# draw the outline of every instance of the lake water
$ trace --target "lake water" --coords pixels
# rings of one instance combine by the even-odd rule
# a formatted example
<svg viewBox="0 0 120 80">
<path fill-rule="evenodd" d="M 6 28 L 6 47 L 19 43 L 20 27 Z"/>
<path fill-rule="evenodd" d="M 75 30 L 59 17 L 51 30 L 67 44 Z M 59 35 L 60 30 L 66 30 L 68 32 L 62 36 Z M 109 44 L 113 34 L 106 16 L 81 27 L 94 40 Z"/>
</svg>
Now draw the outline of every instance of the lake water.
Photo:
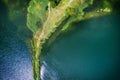
<svg viewBox="0 0 120 80">
<path fill-rule="evenodd" d="M 47 49 L 42 57 L 41 74 L 41 79 L 44 80 L 120 80 L 120 54 L 119 50 L 120 32 L 120 22 L 119 24 L 120 15 L 118 14 L 110 14 L 112 15 L 105 16 L 98 18 L 88 20 L 77 23 L 74 24 L 74 29 L 63 34 L 51 45 L 49 49 Z M 18 35 L 18 26 L 15 25 L 18 24 L 23 23 L 21 24 L 25 25 L 26 21 L 24 16 L 19 16 L 19 17 L 15 22 L 11 22 L 8 17 L 7 10 L 7 9 L 4 4 L 0 2 L 0 32 L 0 80 L 33 80 L 32 75 L 32 70 L 31 55 L 29 50 L 27 47 L 26 43 L 21 39 L 27 33 L 26 30 L 21 30 Z"/>
<path fill-rule="evenodd" d="M 50 49 L 45 53 L 42 54 L 46 54 L 43 58 L 41 70 L 42 80 L 119 80 L 120 78 L 120 54 L 119 50 L 120 32 L 120 27 L 119 21 L 120 15 L 112 14 L 114 15 L 110 15 L 98 18 L 88 20 L 77 23 L 74 24 L 75 29 L 71 31 L 65 33 L 51 45 Z"/>
<path fill-rule="evenodd" d="M 15 25 L 18 21 L 20 25 L 22 23 L 26 24 L 25 23 L 25 17 L 23 16 L 21 17 L 20 15 L 19 18 L 14 22 L 10 21 L 9 17 L 8 16 L 8 11 L 6 6 L 2 2 L 1 0 L 0 2 L 0 80 L 33 80 L 32 75 L 32 69 L 31 56 L 27 47 L 25 43 L 20 37 L 18 33 L 18 26 Z M 25 32 L 24 31 L 21 33 L 19 33 L 23 35 L 26 31 Z"/>
</svg>

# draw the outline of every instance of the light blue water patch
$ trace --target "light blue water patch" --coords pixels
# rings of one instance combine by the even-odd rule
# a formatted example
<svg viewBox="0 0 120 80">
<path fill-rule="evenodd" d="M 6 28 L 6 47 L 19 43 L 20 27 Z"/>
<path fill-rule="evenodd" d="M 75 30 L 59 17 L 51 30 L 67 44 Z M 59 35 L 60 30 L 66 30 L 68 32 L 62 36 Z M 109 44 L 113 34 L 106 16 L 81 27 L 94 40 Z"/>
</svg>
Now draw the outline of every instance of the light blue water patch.
<svg viewBox="0 0 120 80">
<path fill-rule="evenodd" d="M 26 43 L 24 43 L 16 37 L 10 37 L 12 38 L 7 38 L 5 42 L 5 39 L 3 45 L 1 42 L 1 46 L 2 46 L 4 45 L 3 49 L 2 47 L 0 47 L 0 80 L 33 80 L 32 75 L 32 67 L 31 58 L 28 50 L 26 46 L 24 44 Z M 6 43 L 10 42 L 9 43 L 9 44 Z"/>
</svg>

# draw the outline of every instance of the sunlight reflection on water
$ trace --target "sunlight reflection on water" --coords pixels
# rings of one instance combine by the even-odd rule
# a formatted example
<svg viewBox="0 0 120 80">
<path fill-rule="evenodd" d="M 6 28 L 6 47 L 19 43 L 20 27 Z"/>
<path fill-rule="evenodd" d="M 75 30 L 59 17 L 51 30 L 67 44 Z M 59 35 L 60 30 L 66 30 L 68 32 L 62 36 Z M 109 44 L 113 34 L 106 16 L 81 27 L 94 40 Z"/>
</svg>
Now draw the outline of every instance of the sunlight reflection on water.
<svg viewBox="0 0 120 80">
<path fill-rule="evenodd" d="M 40 76 L 41 74 L 41 80 L 59 80 L 57 74 L 54 69 L 53 70 L 50 66 L 49 67 L 45 61 L 43 61 L 41 67 Z"/>
</svg>

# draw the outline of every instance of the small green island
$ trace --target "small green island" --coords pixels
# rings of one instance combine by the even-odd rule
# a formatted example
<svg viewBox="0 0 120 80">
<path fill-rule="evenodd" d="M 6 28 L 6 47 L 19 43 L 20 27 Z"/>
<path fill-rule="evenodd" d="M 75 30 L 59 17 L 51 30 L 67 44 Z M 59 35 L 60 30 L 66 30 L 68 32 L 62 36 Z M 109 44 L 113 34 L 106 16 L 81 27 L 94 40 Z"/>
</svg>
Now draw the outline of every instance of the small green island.
<svg viewBox="0 0 120 80">
<path fill-rule="evenodd" d="M 9 15 L 11 22 L 12 20 L 14 21 L 15 19 L 11 17 L 16 17 L 16 15 L 17 13 L 22 15 L 22 13 L 26 11 L 26 23 L 27 27 L 26 28 L 30 30 L 32 34 L 32 39 L 31 37 L 28 43 L 31 46 L 29 46 L 32 52 L 31 51 L 32 58 L 33 76 L 34 80 L 41 80 L 40 71 L 41 63 L 40 58 L 42 51 L 44 45 L 45 47 L 46 41 L 47 43 L 48 41 L 47 46 L 50 46 L 58 36 L 62 33 L 67 31 L 74 22 L 77 22 L 92 18 L 100 17 L 106 15 L 110 14 L 114 9 L 113 10 L 113 5 L 116 5 L 117 1 L 120 1 L 118 0 L 28 0 L 28 3 L 26 0 L 26 5 L 23 9 L 23 11 L 18 12 L 14 10 L 17 6 L 21 6 L 19 4 L 20 1 L 16 1 L 15 3 L 10 2 L 10 0 L 2 0 L 6 5 L 7 6 L 9 11 L 8 15 Z M 24 0 L 21 0 L 21 4 L 25 2 Z M 15 11 L 14 13 L 12 12 Z"/>
<path fill-rule="evenodd" d="M 32 31 L 33 35 L 33 37 L 31 41 L 32 53 L 32 58 L 33 70 L 33 74 L 34 80 L 40 80 L 40 61 L 41 51 L 43 47 L 43 46 L 46 42 L 46 40 L 50 40 L 49 39 L 53 34 L 57 34 L 54 37 L 54 39 L 61 33 L 68 29 L 70 25 L 74 22 L 83 20 L 96 17 L 102 16 L 107 14 L 111 12 L 112 10 L 112 8 L 109 1 L 107 0 L 99 0 L 101 1 L 95 0 L 31 0 L 27 9 L 28 10 L 27 17 L 27 24 L 28 28 Z M 98 5 L 96 6 L 94 4 Z M 49 42 L 52 43 L 52 41 Z M 95 7 L 93 7 L 94 5 Z M 59 28 L 59 32 L 58 30 Z M 98 4 L 97 3 L 100 3 Z"/>
</svg>

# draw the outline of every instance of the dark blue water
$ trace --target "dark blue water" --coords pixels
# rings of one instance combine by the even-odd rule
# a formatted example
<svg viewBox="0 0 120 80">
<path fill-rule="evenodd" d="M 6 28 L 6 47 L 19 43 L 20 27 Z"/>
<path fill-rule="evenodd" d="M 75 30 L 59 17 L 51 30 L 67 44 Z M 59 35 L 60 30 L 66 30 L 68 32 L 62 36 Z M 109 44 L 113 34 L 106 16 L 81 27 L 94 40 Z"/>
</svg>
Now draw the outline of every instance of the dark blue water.
<svg viewBox="0 0 120 80">
<path fill-rule="evenodd" d="M 120 80 L 120 52 L 119 48 L 120 44 L 119 45 L 120 39 L 120 22 L 119 24 L 120 15 L 114 14 L 112 14 L 110 15 L 98 18 L 92 19 L 77 23 L 74 24 L 75 29 L 66 33 L 65 33 L 53 43 L 53 44 L 47 52 L 42 54 L 46 54 L 43 59 L 42 64 L 43 62 L 41 69 L 41 76 L 42 80 Z"/>
<path fill-rule="evenodd" d="M 30 55 L 26 46 L 25 47 L 25 43 L 24 43 L 16 37 L 15 36 L 11 36 L 11 37 L 6 36 L 4 39 L 2 38 L 4 41 L 5 42 L 0 43 L 0 80 L 33 80 L 32 77 L 32 67 Z"/>
<path fill-rule="evenodd" d="M 24 40 L 23 42 L 23 39 L 19 36 L 18 31 L 18 26 L 14 25 L 15 23 L 16 25 L 16 22 L 19 22 L 19 24 L 24 23 L 25 25 L 25 18 L 24 16 L 20 16 L 18 15 L 19 18 L 14 22 L 12 22 L 9 20 L 8 13 L 8 9 L 2 1 L 0 1 L 0 80 L 33 80 L 32 75 L 32 71 L 31 56 L 26 44 Z M 25 33 L 19 33 L 23 35 Z M 27 26 L 22 26 L 25 27 Z"/>
</svg>

